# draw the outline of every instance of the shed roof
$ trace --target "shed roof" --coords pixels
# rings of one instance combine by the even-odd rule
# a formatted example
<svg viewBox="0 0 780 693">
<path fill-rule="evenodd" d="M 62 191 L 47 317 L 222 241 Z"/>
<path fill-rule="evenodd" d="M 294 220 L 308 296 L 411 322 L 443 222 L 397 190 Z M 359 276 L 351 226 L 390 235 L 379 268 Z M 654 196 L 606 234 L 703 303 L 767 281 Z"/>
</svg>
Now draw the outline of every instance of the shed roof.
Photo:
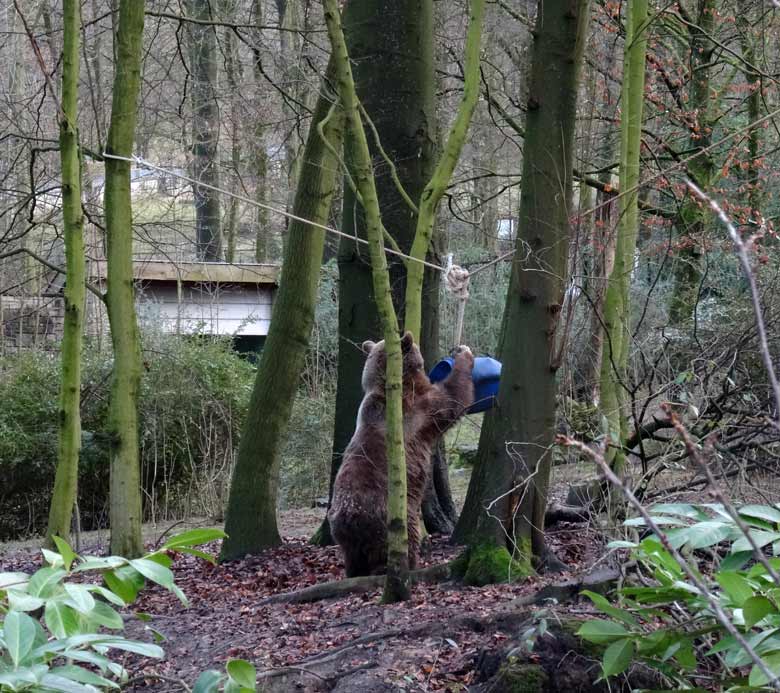
<svg viewBox="0 0 780 693">
<path fill-rule="evenodd" d="M 137 261 L 133 263 L 133 279 L 150 282 L 161 281 L 180 281 L 184 283 L 255 284 L 278 284 L 281 265 L 276 264 L 209 262 L 180 262 L 174 263 L 166 261 L 149 260 Z M 106 261 L 92 262 L 91 273 L 92 278 L 106 278 Z"/>
</svg>

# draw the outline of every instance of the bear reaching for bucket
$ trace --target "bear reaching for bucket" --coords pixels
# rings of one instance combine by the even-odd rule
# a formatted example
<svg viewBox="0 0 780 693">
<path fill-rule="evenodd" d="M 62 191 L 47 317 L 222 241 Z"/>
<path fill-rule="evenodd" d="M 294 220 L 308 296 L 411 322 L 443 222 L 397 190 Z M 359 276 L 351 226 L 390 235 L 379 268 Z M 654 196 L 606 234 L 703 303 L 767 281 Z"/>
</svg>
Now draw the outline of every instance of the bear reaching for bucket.
<svg viewBox="0 0 780 693">
<path fill-rule="evenodd" d="M 345 451 L 342 463 L 335 481 L 329 518 L 333 536 L 343 551 L 347 577 L 383 573 L 386 565 L 387 499 L 387 473 L 385 407 L 385 380 L 386 358 L 383 341 L 376 343 L 367 340 L 362 346 L 367 358 L 362 377 L 364 396 L 359 409 L 355 433 Z M 473 354 L 466 345 L 455 349 L 453 370 L 445 380 L 432 385 L 424 371 L 421 352 L 408 331 L 402 338 L 404 435 L 407 473 L 409 557 L 410 570 L 416 567 L 420 540 L 419 527 L 421 506 L 429 472 L 432 444 L 464 414 L 466 409 L 474 400 L 474 387 L 472 382 Z"/>
</svg>

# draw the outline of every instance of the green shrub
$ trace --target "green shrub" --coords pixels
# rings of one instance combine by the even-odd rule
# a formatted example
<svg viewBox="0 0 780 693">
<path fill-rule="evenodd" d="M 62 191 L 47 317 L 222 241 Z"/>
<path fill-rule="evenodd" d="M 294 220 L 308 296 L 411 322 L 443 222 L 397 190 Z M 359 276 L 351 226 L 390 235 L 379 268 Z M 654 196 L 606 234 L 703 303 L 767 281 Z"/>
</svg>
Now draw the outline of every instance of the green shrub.
<svg viewBox="0 0 780 693">
<path fill-rule="evenodd" d="M 190 513 L 219 515 L 224 502 L 236 444 L 247 407 L 255 369 L 232 351 L 229 340 L 195 337 L 185 338 L 159 334 L 144 334 L 144 364 L 139 403 L 141 456 L 145 511 L 147 518 L 160 519 Z M 0 541 L 42 531 L 45 525 L 57 454 L 59 359 L 49 354 L 31 351 L 5 357 L 0 364 L 0 475 L 4 482 L 0 494 Z M 82 449 L 79 474 L 79 510 L 83 528 L 104 526 L 107 518 L 108 460 L 104 441 L 111 373 L 111 354 L 86 346 L 83 358 L 82 411 Z"/>
<path fill-rule="evenodd" d="M 173 537 L 159 549 L 139 559 L 80 557 L 61 539 L 55 539 L 59 553 L 43 550 L 47 565 L 31 575 L 23 573 L 0 573 L 0 692 L 21 691 L 61 691 L 65 693 L 92 692 L 102 689 L 117 689 L 128 680 L 128 671 L 111 655 L 115 651 L 162 659 L 164 652 L 158 645 L 129 639 L 123 636 L 124 620 L 117 610 L 132 604 L 147 580 L 173 592 L 186 607 L 186 597 L 175 583 L 168 552 L 192 553 L 213 562 L 213 558 L 195 547 L 225 536 L 220 530 L 196 529 Z M 227 675 L 206 671 L 196 682 L 195 691 L 216 691 L 223 683 L 225 691 L 255 690 L 255 671 L 253 666 L 241 659 L 227 662 Z M 99 577 L 100 581 L 84 581 L 91 575 Z"/>
<path fill-rule="evenodd" d="M 657 536 L 650 536 L 639 543 L 615 542 L 612 547 L 630 547 L 643 573 L 650 577 L 640 586 L 625 586 L 619 590 L 617 605 L 600 595 L 584 592 L 608 618 L 587 621 L 577 633 L 584 639 L 604 647 L 602 663 L 604 677 L 621 675 L 632 662 L 639 662 L 659 672 L 679 689 L 694 689 L 698 685 L 714 686 L 713 690 L 734 691 L 766 690 L 767 679 L 745 650 L 715 616 L 705 593 L 689 577 Z M 670 544 L 688 557 L 689 564 L 736 628 L 774 674 L 780 673 L 780 591 L 764 565 L 755 561 L 749 541 L 727 511 L 720 505 L 662 504 L 650 509 L 656 525 L 663 527 Z M 773 506 L 750 505 L 739 508 L 738 513 L 758 548 L 780 554 L 780 508 Z M 780 557 L 771 557 L 766 560 L 774 572 L 780 570 Z M 643 526 L 643 518 L 634 518 L 625 524 Z"/>
</svg>

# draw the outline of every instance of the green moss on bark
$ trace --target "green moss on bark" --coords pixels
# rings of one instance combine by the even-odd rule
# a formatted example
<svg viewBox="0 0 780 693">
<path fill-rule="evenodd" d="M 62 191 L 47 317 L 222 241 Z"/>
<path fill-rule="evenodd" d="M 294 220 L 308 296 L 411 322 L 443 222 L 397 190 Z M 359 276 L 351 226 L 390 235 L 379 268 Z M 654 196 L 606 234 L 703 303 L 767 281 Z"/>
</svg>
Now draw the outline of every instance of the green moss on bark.
<svg viewBox="0 0 780 693">
<path fill-rule="evenodd" d="M 525 663 L 515 663 L 507 662 L 501 666 L 498 674 L 497 689 L 509 693 L 541 693 L 546 690 L 549 681 L 549 677 L 544 669 L 540 665 Z"/>
<path fill-rule="evenodd" d="M 473 586 L 481 586 L 497 583 L 516 582 L 524 579 L 535 573 L 531 565 L 530 542 L 527 546 L 521 547 L 517 555 L 513 557 L 505 547 L 488 544 L 480 544 L 469 548 L 460 555 L 452 564 L 453 575 L 462 579 L 465 584 Z"/>
</svg>

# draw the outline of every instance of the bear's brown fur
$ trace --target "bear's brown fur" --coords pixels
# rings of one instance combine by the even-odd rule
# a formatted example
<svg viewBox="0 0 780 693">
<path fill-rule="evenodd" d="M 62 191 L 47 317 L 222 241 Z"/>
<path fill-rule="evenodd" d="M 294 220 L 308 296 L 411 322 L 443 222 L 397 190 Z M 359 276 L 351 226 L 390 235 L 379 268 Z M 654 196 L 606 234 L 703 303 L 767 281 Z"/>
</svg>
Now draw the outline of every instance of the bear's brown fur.
<svg viewBox="0 0 780 693">
<path fill-rule="evenodd" d="M 368 355 L 362 378 L 364 396 L 358 413 L 356 430 L 344 453 L 343 460 L 335 481 L 329 518 L 333 536 L 342 548 L 347 577 L 384 573 L 386 562 L 386 531 L 387 465 L 385 439 L 385 375 L 386 359 L 383 341 L 378 343 L 366 341 L 362 348 Z M 459 347 L 454 357 L 453 371 L 444 381 L 432 385 L 423 369 L 423 357 L 409 332 L 402 337 L 404 437 L 407 472 L 409 554 L 410 569 L 416 567 L 420 540 L 419 527 L 420 511 L 429 471 L 429 465 L 432 443 L 444 432 L 454 424 L 473 400 L 474 393 L 471 375 L 474 358 L 468 347 Z"/>
</svg>

